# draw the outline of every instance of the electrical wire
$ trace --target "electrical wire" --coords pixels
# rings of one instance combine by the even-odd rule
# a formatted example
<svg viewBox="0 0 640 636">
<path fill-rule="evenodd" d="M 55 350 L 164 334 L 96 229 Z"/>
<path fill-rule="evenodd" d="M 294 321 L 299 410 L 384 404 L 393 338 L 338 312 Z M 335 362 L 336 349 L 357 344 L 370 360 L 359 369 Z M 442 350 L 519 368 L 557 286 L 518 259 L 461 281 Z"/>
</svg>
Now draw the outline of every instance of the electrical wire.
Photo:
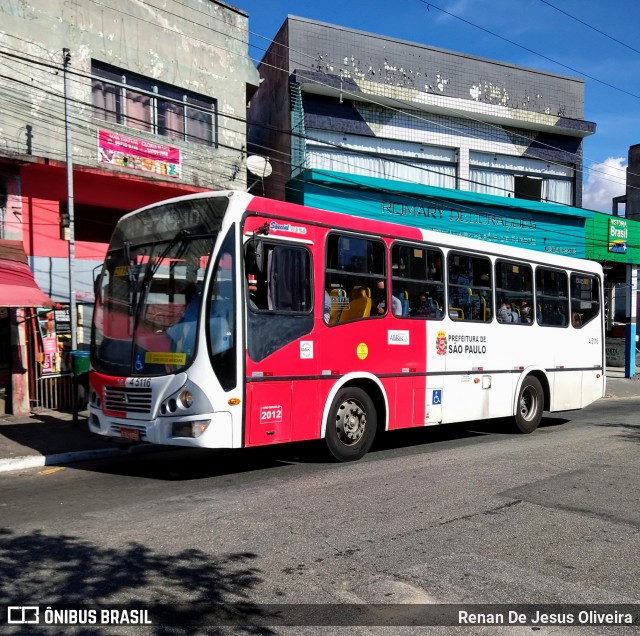
<svg viewBox="0 0 640 636">
<path fill-rule="evenodd" d="M 103 4 L 98 2 L 97 2 L 97 4 Z M 277 69 L 280 70 L 284 70 L 282 69 Z M 255 122 L 252 123 L 255 125 Z M 280 131 L 283 132 L 287 132 L 285 131 Z M 102 5 L 105 6 L 107 5 Z M 342 146 L 337 146 L 340 147 Z"/>
<path fill-rule="evenodd" d="M 539 1 L 560 13 L 596 32 L 630 50 L 636 53 L 640 54 L 640 50 L 635 48 L 630 45 L 590 24 L 574 15 L 573 15 L 551 3 L 546 0 L 539 0 Z"/>
<path fill-rule="evenodd" d="M 235 36 L 228 31 L 229 26 L 228 22 L 219 17 L 200 10 L 196 8 L 189 6 L 182 2 L 175 0 L 176 4 L 184 7 L 213 20 L 219 21 L 223 23 L 225 27 L 225 31 L 217 31 L 211 27 L 207 27 L 213 32 L 236 40 L 244 45 L 249 46 L 249 42 L 240 37 Z M 95 4 L 120 13 L 128 17 L 148 23 L 152 26 L 157 27 L 157 24 L 130 13 L 126 12 L 121 9 L 114 8 L 101 2 L 98 0 L 90 0 Z M 145 2 L 144 5 L 185 21 L 189 22 L 200 27 L 200 24 L 181 15 L 169 11 L 164 7 L 160 7 L 149 2 Z M 298 55 L 304 56 L 310 59 L 314 59 L 310 55 L 287 46 L 287 50 L 294 52 Z M 575 153 L 569 153 L 576 157 L 576 162 L 587 161 L 597 163 L 589 159 L 578 155 Z M 599 173 L 605 175 L 605 180 L 608 172 L 593 168 L 588 168 L 589 171 Z M 463 116 L 464 118 L 487 125 L 487 123 L 468 116 Z M 538 145 L 544 146 L 554 150 L 560 150 L 549 144 L 547 144 L 538 142 Z M 268 40 L 268 38 L 247 30 L 247 33 L 252 34 L 258 37 Z M 238 52 L 218 46 L 229 53 L 234 54 L 241 54 Z M 211 44 L 190 36 L 190 38 L 197 42 L 210 45 Z M 164 29 L 167 30 L 172 31 L 183 36 L 180 32 L 165 26 Z M 385 107 L 381 104 L 374 101 L 376 100 L 368 100 L 378 106 Z M 523 136 L 522 138 L 527 142 L 531 141 L 531 137 Z M 431 3 L 427 3 L 435 8 L 447 13 L 447 12 L 434 5 Z M 544 58 L 555 63 L 561 64 L 552 59 L 541 55 Z M 481 29 L 483 28 L 468 21 L 467 22 L 471 25 L 477 28 Z M 363 100 L 362 94 L 359 94 L 355 99 Z M 451 16 L 465 21 L 454 14 L 450 14 Z M 495 126 L 495 128 L 501 131 L 504 129 L 499 126 Z M 507 40 L 509 42 L 517 46 L 522 46 L 514 42 Z M 288 73 L 285 69 L 277 69 L 277 70 Z M 460 134 L 464 136 L 467 133 L 461 132 Z M 437 122 L 432 122 L 436 125 L 441 125 Z M 426 4 L 425 0 L 420 0 L 422 2 Z M 582 74 L 579 70 L 575 72 Z M 242 33 L 244 33 L 244 29 L 241 29 Z M 488 30 L 488 33 L 494 34 Z M 536 54 L 535 51 L 529 51 Z M 456 114 L 460 116 L 461 112 Z M 382 38 L 382 36 L 374 36 L 378 37 Z"/>
</svg>

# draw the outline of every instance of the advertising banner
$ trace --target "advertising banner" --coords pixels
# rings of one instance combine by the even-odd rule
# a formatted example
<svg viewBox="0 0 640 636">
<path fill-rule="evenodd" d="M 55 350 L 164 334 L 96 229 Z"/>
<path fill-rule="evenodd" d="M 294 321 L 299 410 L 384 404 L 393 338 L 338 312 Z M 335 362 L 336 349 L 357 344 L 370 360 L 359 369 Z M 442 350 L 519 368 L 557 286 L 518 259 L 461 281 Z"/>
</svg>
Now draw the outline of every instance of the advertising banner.
<svg viewBox="0 0 640 636">
<path fill-rule="evenodd" d="M 115 133 L 110 131 L 98 130 L 98 162 L 104 163 L 128 169 L 154 173 L 171 177 L 180 178 L 181 174 L 181 156 L 180 149 L 173 147 Z"/>
<path fill-rule="evenodd" d="M 625 254 L 627 252 L 628 238 L 628 229 L 627 220 L 617 217 L 610 217 L 608 221 L 609 230 L 608 247 L 609 252 Z"/>
</svg>

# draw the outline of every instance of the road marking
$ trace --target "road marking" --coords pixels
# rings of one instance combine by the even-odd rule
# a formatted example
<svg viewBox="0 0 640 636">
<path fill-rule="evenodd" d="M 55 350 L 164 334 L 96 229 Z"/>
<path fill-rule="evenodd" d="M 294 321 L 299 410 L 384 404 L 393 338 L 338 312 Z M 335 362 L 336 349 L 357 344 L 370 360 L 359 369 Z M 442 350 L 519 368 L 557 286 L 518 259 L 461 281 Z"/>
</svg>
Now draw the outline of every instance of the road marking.
<svg viewBox="0 0 640 636">
<path fill-rule="evenodd" d="M 43 475 L 47 475 L 55 473 L 61 471 L 65 469 L 65 467 L 55 467 L 47 469 L 38 472 L 38 474 Z"/>
</svg>

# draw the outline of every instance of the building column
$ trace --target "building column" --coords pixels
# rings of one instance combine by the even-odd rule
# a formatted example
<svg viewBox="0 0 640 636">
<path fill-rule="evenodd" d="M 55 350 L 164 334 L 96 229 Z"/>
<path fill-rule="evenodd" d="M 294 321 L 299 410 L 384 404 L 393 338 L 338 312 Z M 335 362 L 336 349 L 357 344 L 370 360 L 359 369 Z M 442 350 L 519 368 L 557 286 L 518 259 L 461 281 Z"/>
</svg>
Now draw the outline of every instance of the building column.
<svg viewBox="0 0 640 636">
<path fill-rule="evenodd" d="M 458 163 L 457 170 L 457 189 L 467 191 L 471 190 L 469 181 L 470 177 L 469 152 L 469 147 L 459 147 L 457 150 L 457 159 Z"/>
<path fill-rule="evenodd" d="M 28 359 L 26 341 L 26 313 L 24 308 L 10 309 L 11 349 L 11 379 L 12 387 L 11 406 L 12 414 L 18 416 L 27 416 L 31 413 L 28 374 Z"/>
<path fill-rule="evenodd" d="M 627 264 L 626 271 L 626 313 L 627 323 L 625 327 L 625 377 L 630 378 L 634 377 L 636 373 L 636 325 L 637 303 L 637 264 Z"/>
</svg>

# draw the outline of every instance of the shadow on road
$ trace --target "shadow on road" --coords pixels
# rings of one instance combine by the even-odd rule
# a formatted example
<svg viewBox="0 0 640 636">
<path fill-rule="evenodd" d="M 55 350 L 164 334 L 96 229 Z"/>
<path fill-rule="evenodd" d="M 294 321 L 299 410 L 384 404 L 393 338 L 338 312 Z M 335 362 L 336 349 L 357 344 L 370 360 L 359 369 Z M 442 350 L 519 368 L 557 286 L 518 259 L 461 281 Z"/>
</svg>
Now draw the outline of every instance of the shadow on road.
<svg viewBox="0 0 640 636">
<path fill-rule="evenodd" d="M 140 543 L 131 541 L 125 548 L 110 548 L 74 536 L 54 536 L 37 531 L 26 534 L 15 534 L 5 529 L 0 529 L 0 601 L 3 605 L 40 606 L 42 619 L 47 605 L 81 609 L 124 608 L 149 609 L 150 618 L 158 617 L 175 627 L 196 626 L 206 612 L 198 613 L 199 609 L 217 607 L 240 608 L 255 626 L 264 610 L 249 600 L 251 591 L 261 580 L 261 572 L 251 564 L 257 558 L 256 554 L 245 552 L 216 556 L 197 549 L 184 550 L 177 553 L 157 553 Z M 176 633 L 169 629 L 169 625 L 154 621 L 153 634 Z M 32 625 L 15 626 L 11 634 L 34 634 Z M 96 627 L 76 628 L 73 634 L 97 634 Z M 236 626 L 236 631 L 256 634 L 255 627 Z M 260 634 L 274 634 L 270 629 L 260 628 Z M 207 630 L 207 634 L 219 632 Z"/>
<path fill-rule="evenodd" d="M 70 464 L 73 469 L 168 481 L 185 481 L 230 476 L 235 476 L 235 481 L 244 474 L 250 479 L 253 472 L 288 467 L 299 464 L 314 465 L 320 469 L 328 469 L 339 465 L 329 456 L 323 440 L 235 450 L 168 449 L 164 447 L 158 452 L 136 454 L 122 458 Z M 378 434 L 372 448 L 362 461 L 376 461 L 397 455 L 418 454 L 437 452 L 453 443 L 480 443 L 505 440 L 520 435 L 514 431 L 512 418 L 494 419 L 441 426 L 421 427 L 388 432 Z M 550 429 L 568 422 L 566 417 L 544 417 L 539 428 Z"/>
<path fill-rule="evenodd" d="M 626 440 L 638 443 L 640 440 L 640 422 L 637 424 L 630 424 L 618 422 L 601 422 L 596 425 L 603 427 L 614 429 L 619 429 L 619 435 Z"/>
</svg>

